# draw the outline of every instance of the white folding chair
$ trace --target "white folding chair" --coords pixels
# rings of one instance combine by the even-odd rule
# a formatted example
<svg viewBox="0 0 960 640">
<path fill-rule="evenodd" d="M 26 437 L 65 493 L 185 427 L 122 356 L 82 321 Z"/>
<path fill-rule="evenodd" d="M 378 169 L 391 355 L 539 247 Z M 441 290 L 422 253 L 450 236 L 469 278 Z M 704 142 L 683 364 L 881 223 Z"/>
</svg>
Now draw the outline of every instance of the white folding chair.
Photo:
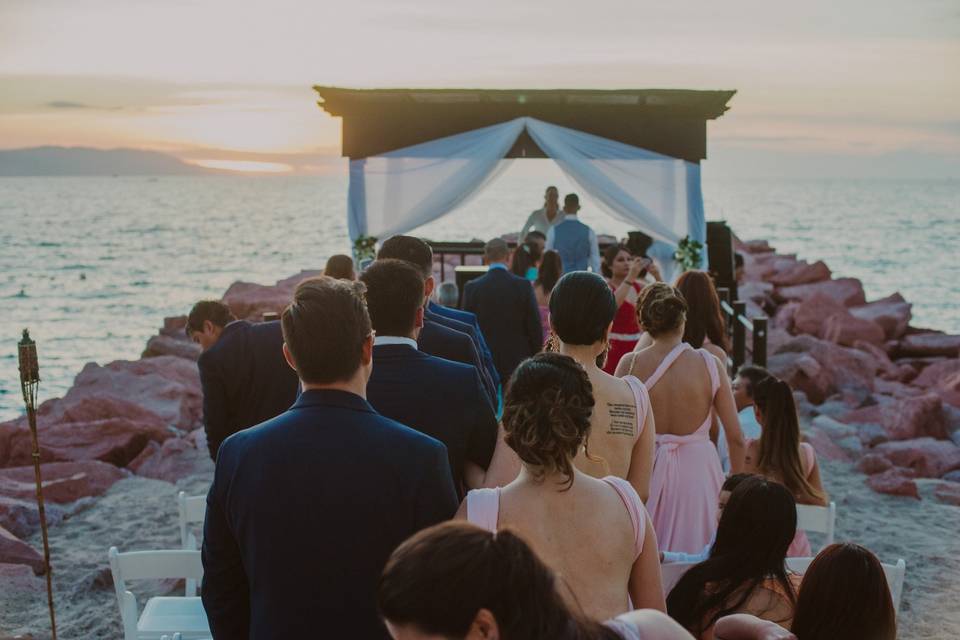
<svg viewBox="0 0 960 640">
<path fill-rule="evenodd" d="M 109 549 L 110 566 L 124 630 L 124 640 L 157 640 L 165 634 L 181 633 L 184 640 L 194 640 L 211 636 L 205 611 L 200 598 L 189 592 L 184 597 L 153 597 L 146 602 L 143 612 L 139 615 L 136 597 L 125 587 L 128 580 L 183 578 L 197 580 L 202 578 L 203 569 L 199 550 L 167 550 L 120 553 L 115 546 Z"/>
<path fill-rule="evenodd" d="M 809 532 L 825 534 L 825 540 L 820 550 L 834 543 L 836 512 L 836 504 L 831 501 L 827 507 L 797 504 L 797 528 Z"/>
<path fill-rule="evenodd" d="M 182 548 L 186 550 L 195 550 L 199 548 L 198 542 L 191 528 L 190 524 L 203 523 L 205 518 L 206 502 L 205 496 L 195 496 L 189 497 L 182 490 L 177 496 L 178 506 L 179 526 Z M 196 593 L 197 585 L 196 581 L 192 579 L 187 579 L 187 593 Z"/>
<path fill-rule="evenodd" d="M 905 561 L 900 559 L 894 564 L 881 563 L 882 565 L 897 615 L 899 615 L 900 606 L 905 578 Z M 800 574 L 804 574 L 814 558 L 787 558 L 787 566 L 790 570 Z"/>
</svg>

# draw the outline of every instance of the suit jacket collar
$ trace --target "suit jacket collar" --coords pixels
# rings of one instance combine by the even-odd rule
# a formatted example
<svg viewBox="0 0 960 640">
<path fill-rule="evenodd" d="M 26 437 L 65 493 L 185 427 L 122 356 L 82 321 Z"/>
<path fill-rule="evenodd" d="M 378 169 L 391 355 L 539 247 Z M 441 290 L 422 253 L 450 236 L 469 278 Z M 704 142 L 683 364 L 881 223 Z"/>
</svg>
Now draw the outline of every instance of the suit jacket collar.
<svg viewBox="0 0 960 640">
<path fill-rule="evenodd" d="M 374 345 L 374 362 L 376 363 L 377 358 L 396 358 L 400 357 L 409 358 L 416 358 L 426 354 L 408 345 L 400 344 L 382 344 L 380 345 Z"/>
<path fill-rule="evenodd" d="M 364 398 L 349 392 L 331 389 L 310 389 L 302 392 L 294 404 L 292 408 L 297 409 L 301 408 L 332 407 L 342 408 L 364 412 L 375 413 L 374 409 Z"/>
</svg>

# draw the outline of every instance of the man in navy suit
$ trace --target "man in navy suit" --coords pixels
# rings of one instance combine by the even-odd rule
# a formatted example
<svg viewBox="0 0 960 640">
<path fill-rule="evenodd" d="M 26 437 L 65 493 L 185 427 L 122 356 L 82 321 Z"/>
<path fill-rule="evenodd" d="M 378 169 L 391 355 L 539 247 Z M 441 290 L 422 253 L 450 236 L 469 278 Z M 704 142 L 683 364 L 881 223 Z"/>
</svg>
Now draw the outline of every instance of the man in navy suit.
<svg viewBox="0 0 960 640">
<path fill-rule="evenodd" d="M 207 503 L 202 554 L 204 570 L 202 598 L 214 639 L 390 638 L 376 611 L 375 595 L 377 581 L 392 550 L 414 532 L 452 517 L 458 505 L 445 448 L 440 442 L 377 413 L 364 398 L 372 366 L 373 337 L 362 284 L 322 277 L 301 282 L 282 318 L 284 356 L 297 371 L 304 391 L 290 410 L 273 419 L 230 436 L 221 446 Z"/>
<path fill-rule="evenodd" d="M 497 407 L 499 377 L 490 352 L 479 328 L 446 315 L 429 308 L 430 299 L 435 287 L 435 280 L 433 276 L 433 256 L 432 249 L 424 240 L 411 236 L 398 235 L 388 239 L 382 244 L 378 254 L 378 259 L 398 259 L 409 263 L 421 271 L 424 281 L 424 305 L 427 306 L 426 319 L 418 340 L 420 349 L 432 355 L 477 366 L 492 404 Z M 470 338 L 474 350 L 478 356 L 476 360 L 470 361 L 457 357 L 453 357 L 450 348 L 456 341 L 462 339 L 440 329 L 451 329 Z"/>
<path fill-rule="evenodd" d="M 518 364 L 542 349 L 543 339 L 539 313 L 534 293 L 529 281 L 510 273 L 506 263 L 509 258 L 509 248 L 504 240 L 497 238 L 488 242 L 485 247 L 485 260 L 490 267 L 486 274 L 467 283 L 464 292 L 464 309 L 476 314 L 480 326 L 489 343 L 500 377 L 504 385 Z"/>
<path fill-rule="evenodd" d="M 198 361 L 203 398 L 203 420 L 210 457 L 215 460 L 220 443 L 231 434 L 274 417 L 287 410 L 296 399 L 299 382 L 295 372 L 287 365 L 282 352 L 283 337 L 279 321 L 256 323 L 234 319 L 225 303 L 208 300 L 196 303 L 188 315 L 186 334 L 204 350 Z"/>
<path fill-rule="evenodd" d="M 367 387 L 368 400 L 378 412 L 440 440 L 446 445 L 454 483 L 459 489 L 484 486 L 498 440 L 498 423 L 475 367 L 434 357 L 418 350 L 416 337 L 423 324 L 424 310 L 422 304 L 423 278 L 418 268 L 403 261 L 378 259 L 364 271 L 360 278 L 367 288 L 367 302 L 375 334 L 373 371 Z M 504 477 L 505 483 L 513 479 Z"/>
</svg>

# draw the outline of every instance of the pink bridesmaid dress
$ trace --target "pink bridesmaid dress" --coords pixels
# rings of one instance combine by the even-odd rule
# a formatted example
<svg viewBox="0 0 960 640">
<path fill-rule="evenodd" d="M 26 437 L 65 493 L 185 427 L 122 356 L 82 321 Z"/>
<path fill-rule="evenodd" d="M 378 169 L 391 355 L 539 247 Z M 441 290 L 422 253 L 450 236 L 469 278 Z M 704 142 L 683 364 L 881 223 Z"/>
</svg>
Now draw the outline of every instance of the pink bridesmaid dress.
<svg viewBox="0 0 960 640">
<path fill-rule="evenodd" d="M 715 532 L 719 493 L 723 482 L 723 476 L 717 451 L 709 436 L 712 414 L 712 402 L 703 421 L 693 433 L 687 435 L 657 434 L 655 459 L 650 484 L 650 493 L 647 504 L 660 548 L 685 553 L 698 553 L 710 542 Z M 677 358 L 692 347 L 686 343 L 680 343 L 664 359 L 645 383 L 648 390 L 653 388 Z M 711 399 L 715 396 L 720 387 L 716 358 L 703 349 L 698 349 L 709 372 L 711 383 Z"/>
</svg>

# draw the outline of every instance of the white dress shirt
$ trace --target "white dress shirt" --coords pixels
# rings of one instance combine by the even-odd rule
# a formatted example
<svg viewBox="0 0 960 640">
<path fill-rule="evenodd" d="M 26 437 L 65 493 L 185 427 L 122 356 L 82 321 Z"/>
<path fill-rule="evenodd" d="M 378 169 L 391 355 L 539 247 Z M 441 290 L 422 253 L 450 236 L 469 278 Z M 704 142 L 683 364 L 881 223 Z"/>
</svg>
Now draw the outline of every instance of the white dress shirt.
<svg viewBox="0 0 960 640">
<path fill-rule="evenodd" d="M 376 336 L 375 335 L 374 346 L 387 345 L 406 345 L 418 350 L 417 341 L 409 337 L 393 336 L 378 336 L 380 335 Z"/>
</svg>

